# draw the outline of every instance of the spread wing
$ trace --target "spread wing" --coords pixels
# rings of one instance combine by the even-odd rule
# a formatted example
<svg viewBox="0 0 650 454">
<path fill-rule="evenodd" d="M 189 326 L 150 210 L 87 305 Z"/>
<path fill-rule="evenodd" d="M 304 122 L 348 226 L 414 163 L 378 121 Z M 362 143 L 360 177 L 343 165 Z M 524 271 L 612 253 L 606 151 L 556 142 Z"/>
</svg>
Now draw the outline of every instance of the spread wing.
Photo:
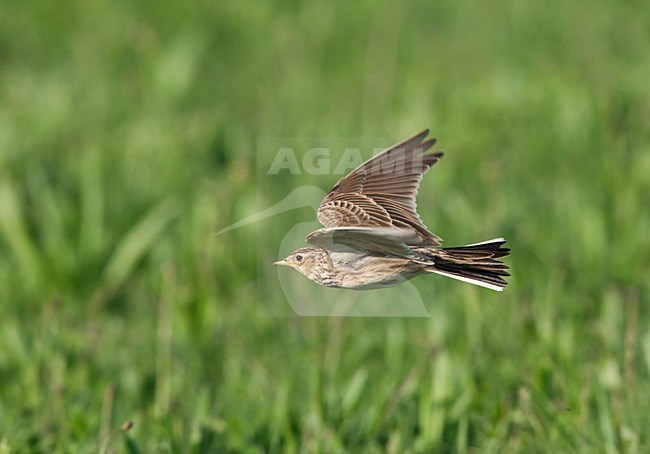
<svg viewBox="0 0 650 454">
<path fill-rule="evenodd" d="M 425 154 L 425 151 L 435 144 L 435 139 L 424 140 L 430 131 L 426 130 L 389 148 L 362 164 L 346 176 L 339 180 L 322 202 L 318 210 L 317 218 L 326 227 L 349 227 L 353 226 L 410 228 L 416 231 L 421 244 L 429 246 L 437 246 L 441 244 L 441 240 L 427 229 L 421 220 L 417 212 L 416 198 L 423 175 L 426 171 L 442 157 L 443 153 L 439 152 Z"/>
<path fill-rule="evenodd" d="M 309 243 L 325 249 L 331 252 L 372 254 L 407 258 L 418 261 L 430 262 L 428 258 L 410 248 L 407 244 L 422 244 L 422 240 L 418 233 L 412 228 L 380 227 L 335 227 L 319 229 L 309 234 L 305 240 Z"/>
</svg>

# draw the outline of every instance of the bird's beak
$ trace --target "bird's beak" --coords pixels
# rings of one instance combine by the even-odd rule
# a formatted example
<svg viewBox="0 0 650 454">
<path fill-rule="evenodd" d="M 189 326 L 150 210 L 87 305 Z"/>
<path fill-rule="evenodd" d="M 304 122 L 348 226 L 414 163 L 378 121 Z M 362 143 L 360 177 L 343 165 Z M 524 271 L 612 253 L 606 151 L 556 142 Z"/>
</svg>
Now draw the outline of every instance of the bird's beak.
<svg viewBox="0 0 650 454">
<path fill-rule="evenodd" d="M 274 262 L 274 265 L 283 266 L 287 266 L 289 265 L 285 260 L 282 260 Z"/>
</svg>

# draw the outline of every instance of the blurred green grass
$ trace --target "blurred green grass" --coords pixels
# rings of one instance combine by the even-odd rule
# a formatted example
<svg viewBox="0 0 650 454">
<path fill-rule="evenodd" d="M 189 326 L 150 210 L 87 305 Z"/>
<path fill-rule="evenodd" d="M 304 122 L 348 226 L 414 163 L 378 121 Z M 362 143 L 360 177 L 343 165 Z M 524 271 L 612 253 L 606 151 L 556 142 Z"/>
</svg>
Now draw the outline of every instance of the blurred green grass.
<svg viewBox="0 0 650 454">
<path fill-rule="evenodd" d="M 650 7 L 642 1 L 580 0 L 569 2 L 479 4 L 467 1 L 426 3 L 326 2 L 246 3 L 4 2 L 0 11 L 0 440 L 1 451 L 340 451 L 549 451 L 643 452 L 650 450 L 650 350 L 648 273 L 650 262 L 650 89 Z M 302 175 L 260 183 L 256 169 L 259 137 L 388 137 L 396 141 L 429 126 L 447 155 L 423 185 L 418 203 L 424 220 L 451 245 L 504 235 L 513 249 L 511 285 L 499 296 L 455 282 L 441 281 L 415 280 L 433 317 L 429 319 L 271 318 L 262 308 L 284 302 L 257 300 L 258 249 L 253 236 L 274 245 L 306 212 L 288 213 L 273 220 L 275 228 L 265 231 L 265 223 L 215 236 L 216 231 L 281 199 L 292 188 L 305 184 L 329 188 L 336 178 Z M 119 429 L 127 419 L 135 423 L 129 432 Z"/>
</svg>

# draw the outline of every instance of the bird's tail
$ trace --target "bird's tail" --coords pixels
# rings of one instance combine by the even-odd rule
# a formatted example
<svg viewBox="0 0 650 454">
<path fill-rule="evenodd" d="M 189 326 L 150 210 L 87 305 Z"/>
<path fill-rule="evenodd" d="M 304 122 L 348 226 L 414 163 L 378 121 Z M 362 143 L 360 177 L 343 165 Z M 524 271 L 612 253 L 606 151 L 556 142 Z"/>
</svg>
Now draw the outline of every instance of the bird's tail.
<svg viewBox="0 0 650 454">
<path fill-rule="evenodd" d="M 508 266 L 502 263 L 499 258 L 509 255 L 510 249 L 501 247 L 506 242 L 503 238 L 499 238 L 479 243 L 455 247 L 430 250 L 434 264 L 428 271 L 498 291 L 502 291 L 508 283 L 502 277 L 510 275 L 507 271 Z"/>
</svg>

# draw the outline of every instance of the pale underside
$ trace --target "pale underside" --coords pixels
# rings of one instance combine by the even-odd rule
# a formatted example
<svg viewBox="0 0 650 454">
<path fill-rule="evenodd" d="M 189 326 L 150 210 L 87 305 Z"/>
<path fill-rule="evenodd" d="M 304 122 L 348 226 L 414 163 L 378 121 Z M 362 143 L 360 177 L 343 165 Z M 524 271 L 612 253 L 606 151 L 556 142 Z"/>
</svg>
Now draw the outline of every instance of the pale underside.
<svg viewBox="0 0 650 454">
<path fill-rule="evenodd" d="M 358 290 L 365 290 L 392 287 L 400 284 L 426 271 L 427 265 L 414 263 L 408 259 L 397 257 L 380 257 L 373 255 L 366 255 L 354 252 L 330 252 L 330 257 L 335 269 L 345 269 L 346 273 L 340 273 L 336 282 L 330 286 Z"/>
</svg>

